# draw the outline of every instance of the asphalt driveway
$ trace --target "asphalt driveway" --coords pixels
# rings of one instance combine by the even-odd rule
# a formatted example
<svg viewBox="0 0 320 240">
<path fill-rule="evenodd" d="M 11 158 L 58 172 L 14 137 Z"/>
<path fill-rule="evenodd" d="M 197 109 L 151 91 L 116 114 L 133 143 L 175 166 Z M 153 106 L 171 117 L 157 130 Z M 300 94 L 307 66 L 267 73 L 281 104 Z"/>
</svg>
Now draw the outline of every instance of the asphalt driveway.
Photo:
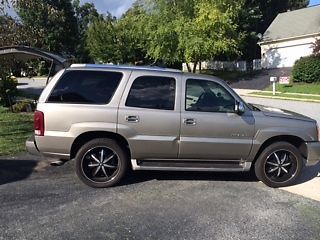
<svg viewBox="0 0 320 240">
<path fill-rule="evenodd" d="M 15 239 L 246 239 L 308 239 L 320 240 L 320 202 L 316 201 L 279 189 L 272 189 L 257 181 L 253 174 L 247 173 L 155 172 L 138 172 L 130 173 L 119 186 L 107 189 L 92 189 L 82 184 L 77 178 L 74 173 L 72 161 L 60 167 L 51 167 L 48 160 L 27 155 L 23 155 L 13 158 L 0 158 L 0 240 Z M 285 103 L 279 100 L 270 104 L 267 100 L 247 99 L 257 103 L 299 109 L 305 114 L 320 119 L 315 106 L 307 104 Z M 307 173 L 300 181 L 309 181 L 318 172 L 313 169 L 306 169 Z M 35 90 L 42 89 L 35 85 Z M 316 169 L 320 168 L 319 164 Z"/>
<path fill-rule="evenodd" d="M 251 174 L 231 173 L 143 172 L 130 173 L 119 186 L 107 189 L 92 189 L 78 181 L 73 171 L 73 161 L 69 162 L 60 167 L 49 166 L 47 160 L 42 160 L 29 156 L 22 155 L 14 159 L 2 158 L 0 165 L 0 239 L 161 239 L 303 239 L 320 239 L 320 203 L 277 189 L 272 189 L 257 181 Z"/>
</svg>

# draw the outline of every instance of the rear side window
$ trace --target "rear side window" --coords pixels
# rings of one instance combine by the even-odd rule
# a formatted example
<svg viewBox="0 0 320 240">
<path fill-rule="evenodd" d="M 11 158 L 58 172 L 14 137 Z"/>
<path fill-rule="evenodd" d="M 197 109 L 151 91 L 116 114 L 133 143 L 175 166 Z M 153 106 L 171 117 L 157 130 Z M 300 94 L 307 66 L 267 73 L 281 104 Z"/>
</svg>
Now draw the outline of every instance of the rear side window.
<svg viewBox="0 0 320 240">
<path fill-rule="evenodd" d="M 174 110 L 175 96 L 175 80 L 174 78 L 154 76 L 142 76 L 135 79 L 130 90 L 128 97 L 126 101 L 126 106 L 133 107 L 155 109 L 170 110 Z"/>
<path fill-rule="evenodd" d="M 106 104 L 110 101 L 122 78 L 123 74 L 118 72 L 96 71 L 86 71 L 70 71 L 66 72 L 58 82 L 54 88 L 47 102 L 56 103 L 88 104 Z"/>
</svg>

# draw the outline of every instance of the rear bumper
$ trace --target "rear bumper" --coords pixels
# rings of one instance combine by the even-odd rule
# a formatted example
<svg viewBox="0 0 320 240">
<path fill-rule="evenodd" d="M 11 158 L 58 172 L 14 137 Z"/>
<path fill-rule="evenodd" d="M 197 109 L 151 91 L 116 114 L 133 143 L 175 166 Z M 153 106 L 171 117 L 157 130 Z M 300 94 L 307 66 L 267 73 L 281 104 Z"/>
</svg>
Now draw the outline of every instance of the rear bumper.
<svg viewBox="0 0 320 240">
<path fill-rule="evenodd" d="M 320 142 L 307 142 L 306 145 L 307 145 L 308 157 L 307 162 L 307 166 L 311 166 L 317 164 L 319 162 L 320 158 Z"/>
<path fill-rule="evenodd" d="M 26 148 L 27 152 L 28 152 L 33 155 L 41 156 L 41 154 L 38 149 L 36 145 L 35 139 L 33 134 L 26 142 Z"/>
</svg>

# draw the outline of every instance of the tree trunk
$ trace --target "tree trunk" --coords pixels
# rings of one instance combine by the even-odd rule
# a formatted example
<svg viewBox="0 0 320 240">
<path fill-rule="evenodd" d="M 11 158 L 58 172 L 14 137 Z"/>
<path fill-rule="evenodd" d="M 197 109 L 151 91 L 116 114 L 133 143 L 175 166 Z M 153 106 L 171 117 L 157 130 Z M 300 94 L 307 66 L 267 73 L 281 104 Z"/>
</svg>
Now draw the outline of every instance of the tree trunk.
<svg viewBox="0 0 320 240">
<path fill-rule="evenodd" d="M 191 72 L 195 73 L 196 71 L 197 63 L 199 62 L 196 61 L 194 62 L 193 71 Z"/>
<path fill-rule="evenodd" d="M 187 65 L 188 72 L 191 72 L 191 68 L 189 64 L 190 63 L 186 63 L 186 67 Z"/>
<path fill-rule="evenodd" d="M 200 74 L 202 70 L 202 65 L 200 60 L 199 62 L 199 70 Z"/>
</svg>

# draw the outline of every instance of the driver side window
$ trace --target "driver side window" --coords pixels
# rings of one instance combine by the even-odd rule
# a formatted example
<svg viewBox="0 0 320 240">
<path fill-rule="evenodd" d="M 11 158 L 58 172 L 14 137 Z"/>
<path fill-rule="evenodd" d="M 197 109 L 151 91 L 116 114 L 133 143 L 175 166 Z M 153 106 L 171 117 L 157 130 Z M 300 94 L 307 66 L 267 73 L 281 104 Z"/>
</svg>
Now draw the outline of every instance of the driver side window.
<svg viewBox="0 0 320 240">
<path fill-rule="evenodd" d="M 186 111 L 214 112 L 234 112 L 235 106 L 235 100 L 232 96 L 224 87 L 219 84 L 212 81 L 195 79 L 188 79 L 186 82 L 186 94 L 185 105 Z"/>
</svg>

